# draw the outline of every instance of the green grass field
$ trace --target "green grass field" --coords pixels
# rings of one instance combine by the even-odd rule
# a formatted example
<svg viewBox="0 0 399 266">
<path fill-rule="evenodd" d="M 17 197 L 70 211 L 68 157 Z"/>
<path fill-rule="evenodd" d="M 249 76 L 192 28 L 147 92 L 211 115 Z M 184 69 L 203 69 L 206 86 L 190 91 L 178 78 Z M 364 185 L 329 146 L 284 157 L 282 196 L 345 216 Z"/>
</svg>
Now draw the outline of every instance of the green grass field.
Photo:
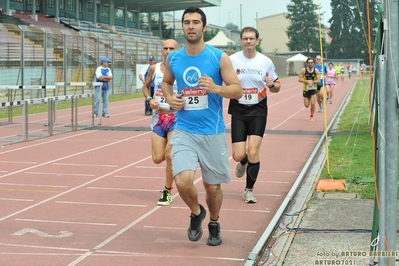
<svg viewBox="0 0 399 266">
<path fill-rule="evenodd" d="M 374 198 L 374 173 L 373 150 L 373 138 L 371 132 L 371 126 L 369 123 L 369 82 L 358 82 L 350 100 L 340 118 L 335 132 L 342 133 L 333 136 L 329 145 L 328 160 L 321 173 L 320 179 L 332 178 L 337 180 L 342 179 L 346 179 L 347 188 L 346 192 L 358 193 L 363 198 Z"/>
</svg>

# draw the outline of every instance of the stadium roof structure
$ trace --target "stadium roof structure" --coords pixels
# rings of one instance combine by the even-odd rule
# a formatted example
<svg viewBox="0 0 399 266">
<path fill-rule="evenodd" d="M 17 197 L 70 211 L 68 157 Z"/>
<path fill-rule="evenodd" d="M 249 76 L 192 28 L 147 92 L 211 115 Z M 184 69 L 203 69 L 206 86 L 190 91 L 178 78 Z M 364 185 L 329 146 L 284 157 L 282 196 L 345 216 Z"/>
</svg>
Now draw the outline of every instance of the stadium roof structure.
<svg viewBox="0 0 399 266">
<path fill-rule="evenodd" d="M 151 0 L 113 0 L 115 8 L 119 8 L 124 9 L 127 4 L 127 11 L 138 11 L 141 13 L 151 12 L 152 13 L 164 12 L 184 10 L 189 7 L 197 7 L 201 8 L 208 7 L 221 6 L 221 0 Z M 111 2 L 108 0 L 100 0 L 101 4 L 107 5 Z"/>
</svg>

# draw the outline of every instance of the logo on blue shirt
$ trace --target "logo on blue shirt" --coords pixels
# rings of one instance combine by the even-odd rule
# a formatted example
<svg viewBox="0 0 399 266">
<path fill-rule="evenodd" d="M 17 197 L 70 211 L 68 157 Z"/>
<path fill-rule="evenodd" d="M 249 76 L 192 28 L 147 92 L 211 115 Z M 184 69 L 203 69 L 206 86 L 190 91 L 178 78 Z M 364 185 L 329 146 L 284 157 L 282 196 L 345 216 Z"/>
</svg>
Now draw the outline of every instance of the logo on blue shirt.
<svg viewBox="0 0 399 266">
<path fill-rule="evenodd" d="M 187 86 L 192 87 L 198 87 L 198 80 L 201 75 L 201 73 L 199 69 L 197 67 L 191 66 L 184 71 L 183 75 L 183 79 Z"/>
</svg>

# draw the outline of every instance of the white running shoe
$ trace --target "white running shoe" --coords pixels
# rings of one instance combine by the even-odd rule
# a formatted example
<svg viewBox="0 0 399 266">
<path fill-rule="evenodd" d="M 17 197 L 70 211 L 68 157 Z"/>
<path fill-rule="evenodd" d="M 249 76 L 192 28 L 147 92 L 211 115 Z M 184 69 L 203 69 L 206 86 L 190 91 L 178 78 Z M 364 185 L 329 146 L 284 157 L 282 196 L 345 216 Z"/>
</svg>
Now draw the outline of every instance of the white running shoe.
<svg viewBox="0 0 399 266">
<path fill-rule="evenodd" d="M 236 168 L 235 172 L 236 176 L 240 178 L 241 177 L 245 174 L 246 170 L 247 164 L 242 165 L 239 161 L 236 166 Z"/>
<path fill-rule="evenodd" d="M 244 201 L 247 203 L 256 203 L 257 201 L 258 200 L 254 197 L 253 192 L 253 190 L 251 189 L 245 189 L 244 194 Z"/>
</svg>

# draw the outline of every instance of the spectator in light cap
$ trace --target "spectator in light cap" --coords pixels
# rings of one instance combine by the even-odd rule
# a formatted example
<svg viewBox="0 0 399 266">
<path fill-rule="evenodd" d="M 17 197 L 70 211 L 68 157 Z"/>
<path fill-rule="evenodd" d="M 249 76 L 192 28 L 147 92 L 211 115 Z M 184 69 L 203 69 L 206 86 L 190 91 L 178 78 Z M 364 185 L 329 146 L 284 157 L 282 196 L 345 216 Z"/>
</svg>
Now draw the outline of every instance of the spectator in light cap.
<svg viewBox="0 0 399 266">
<path fill-rule="evenodd" d="M 148 64 L 145 66 L 144 66 L 139 75 L 139 78 L 144 85 L 145 81 L 145 80 L 148 74 L 149 70 L 151 66 L 152 65 L 156 63 L 155 58 L 153 55 L 150 55 L 149 58 L 149 64 Z M 146 98 L 144 102 L 145 106 L 145 115 L 148 116 L 152 115 L 152 110 L 149 104 L 148 102 L 147 104 Z M 154 95 L 154 82 L 152 82 L 149 88 L 150 90 L 150 96 L 153 97 Z"/>
<path fill-rule="evenodd" d="M 109 69 L 109 65 L 111 62 L 110 58 L 104 57 L 100 60 L 101 65 L 97 68 L 95 73 L 96 77 L 96 82 L 102 82 L 102 86 L 96 86 L 95 89 L 94 112 L 94 118 L 98 117 L 100 104 L 100 98 L 102 98 L 103 104 L 102 113 L 102 117 L 109 118 L 108 109 L 108 97 L 109 85 L 113 77 L 112 78 L 112 73 L 110 67 Z"/>
</svg>

